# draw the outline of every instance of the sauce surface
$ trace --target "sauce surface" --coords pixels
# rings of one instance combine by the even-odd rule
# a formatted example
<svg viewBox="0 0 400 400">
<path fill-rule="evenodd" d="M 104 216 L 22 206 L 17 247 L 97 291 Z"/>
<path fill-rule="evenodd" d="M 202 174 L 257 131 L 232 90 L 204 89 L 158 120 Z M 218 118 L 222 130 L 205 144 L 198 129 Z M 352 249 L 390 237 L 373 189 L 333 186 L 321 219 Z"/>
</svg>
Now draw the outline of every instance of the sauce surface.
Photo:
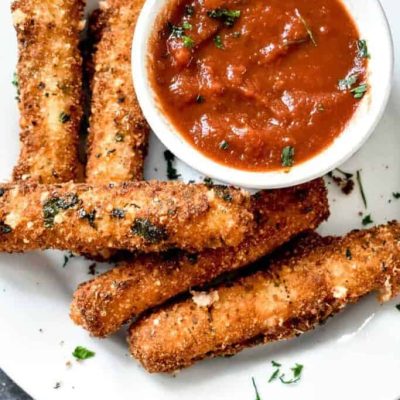
<svg viewBox="0 0 400 400">
<path fill-rule="evenodd" d="M 149 52 L 149 75 L 161 108 L 183 137 L 208 157 L 222 164 L 245 170 L 262 171 L 282 169 L 303 162 L 322 151 L 342 132 L 367 90 L 366 75 L 368 52 L 366 41 L 360 40 L 356 25 L 339 0 L 196 0 L 188 1 L 182 0 L 172 4 L 157 21 Z"/>
</svg>

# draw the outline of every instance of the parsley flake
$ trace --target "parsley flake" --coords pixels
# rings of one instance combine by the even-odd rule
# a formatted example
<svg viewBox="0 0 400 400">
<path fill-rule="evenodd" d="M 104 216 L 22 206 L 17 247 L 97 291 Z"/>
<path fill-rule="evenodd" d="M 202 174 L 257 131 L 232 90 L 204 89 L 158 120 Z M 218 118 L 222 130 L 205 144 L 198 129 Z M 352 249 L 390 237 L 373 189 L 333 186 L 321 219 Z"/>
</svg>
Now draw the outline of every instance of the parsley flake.
<svg viewBox="0 0 400 400">
<path fill-rule="evenodd" d="M 294 163 L 295 150 L 294 147 L 290 146 L 287 146 L 283 148 L 281 156 L 281 162 L 283 167 L 292 167 Z"/>
<path fill-rule="evenodd" d="M 242 11 L 238 10 L 229 10 L 225 8 L 217 8 L 207 12 L 207 14 L 210 18 L 215 19 L 221 20 L 226 27 L 232 27 L 240 16 Z"/>
<path fill-rule="evenodd" d="M 362 219 L 362 225 L 365 226 L 366 226 L 373 223 L 373 221 L 371 217 L 371 214 L 367 215 Z"/>
<path fill-rule="evenodd" d="M 293 378 L 289 380 L 284 380 L 285 374 L 282 374 L 279 378 L 282 383 L 287 384 L 293 384 L 298 382 L 301 378 L 301 376 L 304 366 L 296 363 L 295 365 L 291 370 L 293 373 Z"/>
<path fill-rule="evenodd" d="M 71 116 L 68 114 L 64 112 L 61 112 L 59 116 L 59 121 L 63 124 L 64 124 L 70 121 L 71 120 Z"/>
<path fill-rule="evenodd" d="M 167 232 L 161 227 L 155 226 L 157 225 L 152 224 L 150 220 L 146 218 L 136 218 L 131 228 L 132 232 L 137 235 L 143 237 L 146 242 L 154 244 L 158 243 L 167 239 L 168 237 Z"/>
<path fill-rule="evenodd" d="M 224 140 L 220 142 L 219 147 L 220 149 L 225 150 L 229 149 L 229 143 L 226 141 Z"/>
<path fill-rule="evenodd" d="M 95 356 L 95 352 L 89 350 L 84 347 L 80 346 L 77 346 L 73 352 L 72 354 L 75 358 L 79 360 L 83 360 L 94 357 Z"/>
<path fill-rule="evenodd" d="M 256 385 L 254 377 L 252 377 L 252 382 L 255 392 L 255 400 L 261 400 L 261 398 L 258 391 L 257 385 Z"/>
<path fill-rule="evenodd" d="M 361 178 L 361 172 L 362 171 L 358 170 L 356 176 L 360 191 L 361 196 L 363 201 L 363 203 L 366 209 L 368 207 L 367 202 L 367 201 L 364 190 Z"/>
<path fill-rule="evenodd" d="M 169 180 L 174 180 L 178 179 L 181 175 L 177 173 L 177 171 L 173 164 L 175 160 L 175 157 L 173 153 L 168 150 L 167 149 L 164 153 L 164 157 L 167 163 L 167 176 Z"/>
<path fill-rule="evenodd" d="M 358 57 L 363 58 L 370 58 L 370 55 L 368 51 L 368 48 L 366 40 L 362 39 L 360 41 L 359 39 L 357 43 L 358 53 Z"/>
<path fill-rule="evenodd" d="M 392 192 L 392 196 L 395 198 L 393 199 L 400 199 L 400 192 L 395 192 L 393 194 Z"/>
<path fill-rule="evenodd" d="M 218 49 L 224 49 L 224 44 L 223 46 L 222 40 L 220 35 L 216 35 L 213 39 L 213 41 L 215 45 Z"/>
<path fill-rule="evenodd" d="M 351 89 L 350 91 L 355 99 L 362 99 L 367 91 L 368 89 L 368 85 L 364 83 L 355 88 Z"/>
</svg>

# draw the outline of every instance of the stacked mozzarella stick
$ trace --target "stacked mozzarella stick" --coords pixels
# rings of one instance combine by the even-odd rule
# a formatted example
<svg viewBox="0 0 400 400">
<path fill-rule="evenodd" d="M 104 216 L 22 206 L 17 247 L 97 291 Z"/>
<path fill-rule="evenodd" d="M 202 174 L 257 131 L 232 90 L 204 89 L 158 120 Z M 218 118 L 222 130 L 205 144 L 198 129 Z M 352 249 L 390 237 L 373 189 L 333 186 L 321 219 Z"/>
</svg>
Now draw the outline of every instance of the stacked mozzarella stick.
<svg viewBox="0 0 400 400">
<path fill-rule="evenodd" d="M 149 130 L 136 99 L 130 74 L 132 33 L 144 0 L 106 0 L 90 19 L 89 33 L 95 43 L 87 64 L 89 71 L 91 94 L 88 154 L 85 183 L 78 183 L 77 147 L 82 106 L 82 62 L 78 46 L 84 5 L 81 0 L 16 0 L 12 7 L 20 53 L 18 69 L 20 92 L 21 132 L 21 155 L 14 173 L 14 182 L 0 186 L 0 252 L 18 252 L 42 249 L 63 249 L 93 257 L 110 255 L 118 250 L 129 251 L 131 255 L 111 270 L 77 287 L 71 306 L 71 319 L 95 336 L 103 337 L 113 334 L 130 321 L 128 340 L 132 354 L 149 372 L 168 372 L 188 366 L 205 357 L 236 353 L 246 347 L 292 337 L 308 330 L 369 292 L 377 290 L 383 302 L 397 294 L 400 281 L 400 226 L 396 223 L 350 234 L 342 238 L 322 238 L 313 232 L 329 215 L 326 190 L 322 179 L 291 188 L 260 192 L 251 196 L 243 190 L 223 186 L 174 182 L 143 182 L 143 166 Z"/>
</svg>

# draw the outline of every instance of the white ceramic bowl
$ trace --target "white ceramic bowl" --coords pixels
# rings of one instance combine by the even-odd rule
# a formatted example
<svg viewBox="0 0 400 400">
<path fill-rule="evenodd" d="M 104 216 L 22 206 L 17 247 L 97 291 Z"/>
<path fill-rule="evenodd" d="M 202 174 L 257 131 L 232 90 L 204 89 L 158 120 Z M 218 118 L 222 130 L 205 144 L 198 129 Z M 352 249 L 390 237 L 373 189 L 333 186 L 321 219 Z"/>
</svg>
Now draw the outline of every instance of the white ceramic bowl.
<svg viewBox="0 0 400 400">
<path fill-rule="evenodd" d="M 132 46 L 132 66 L 133 80 L 138 99 L 144 114 L 152 129 L 166 147 L 182 160 L 205 175 L 233 185 L 257 189 L 286 187 L 305 182 L 324 175 L 343 163 L 361 147 L 372 133 L 382 116 L 390 94 L 393 66 L 393 48 L 390 29 L 381 5 L 378 0 L 342 0 L 358 26 L 360 37 L 367 40 L 370 57 L 368 73 L 369 92 L 362 100 L 355 114 L 339 137 L 326 149 L 308 161 L 294 166 L 288 174 L 282 171 L 262 172 L 251 172 L 225 166 L 210 159 L 201 153 L 181 136 L 160 109 L 149 81 L 147 64 L 149 41 L 156 18 L 171 0 L 147 0 L 138 19 Z"/>
</svg>

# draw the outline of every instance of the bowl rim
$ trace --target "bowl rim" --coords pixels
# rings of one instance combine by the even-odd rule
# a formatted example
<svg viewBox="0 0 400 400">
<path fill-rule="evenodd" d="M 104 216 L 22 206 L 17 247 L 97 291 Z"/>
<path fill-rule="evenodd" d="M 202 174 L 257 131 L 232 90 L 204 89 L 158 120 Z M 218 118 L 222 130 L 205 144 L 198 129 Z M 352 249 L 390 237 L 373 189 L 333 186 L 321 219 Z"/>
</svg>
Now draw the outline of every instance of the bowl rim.
<svg viewBox="0 0 400 400">
<path fill-rule="evenodd" d="M 213 160 L 202 153 L 182 136 L 164 114 L 157 102 L 156 96 L 148 79 L 147 69 L 148 55 L 148 42 L 151 35 L 155 20 L 159 14 L 171 0 L 146 0 L 138 18 L 132 41 L 131 68 L 133 82 L 137 98 L 143 113 L 154 133 L 167 148 L 180 159 L 194 169 L 209 177 L 232 185 L 255 189 L 273 189 L 294 186 L 323 176 L 345 162 L 362 147 L 374 131 L 384 114 L 390 95 L 393 81 L 394 59 L 394 49 L 393 40 L 389 24 L 382 5 L 379 0 L 369 0 L 376 7 L 378 12 L 374 16 L 375 23 L 381 27 L 387 50 L 387 56 L 388 70 L 385 77 L 385 85 L 380 103 L 376 106 L 373 118 L 356 141 L 347 150 L 343 150 L 329 162 L 324 163 L 319 169 L 315 167 L 329 151 L 332 155 L 339 138 L 344 136 L 349 127 L 358 122 L 356 115 L 362 112 L 360 104 L 352 118 L 339 136 L 326 148 L 308 160 L 292 167 L 288 174 L 284 170 L 259 172 L 242 170 L 221 164 Z M 343 0 L 341 0 L 358 27 L 357 17 L 351 12 Z M 367 94 L 361 101 L 365 104 L 369 97 Z"/>
</svg>

